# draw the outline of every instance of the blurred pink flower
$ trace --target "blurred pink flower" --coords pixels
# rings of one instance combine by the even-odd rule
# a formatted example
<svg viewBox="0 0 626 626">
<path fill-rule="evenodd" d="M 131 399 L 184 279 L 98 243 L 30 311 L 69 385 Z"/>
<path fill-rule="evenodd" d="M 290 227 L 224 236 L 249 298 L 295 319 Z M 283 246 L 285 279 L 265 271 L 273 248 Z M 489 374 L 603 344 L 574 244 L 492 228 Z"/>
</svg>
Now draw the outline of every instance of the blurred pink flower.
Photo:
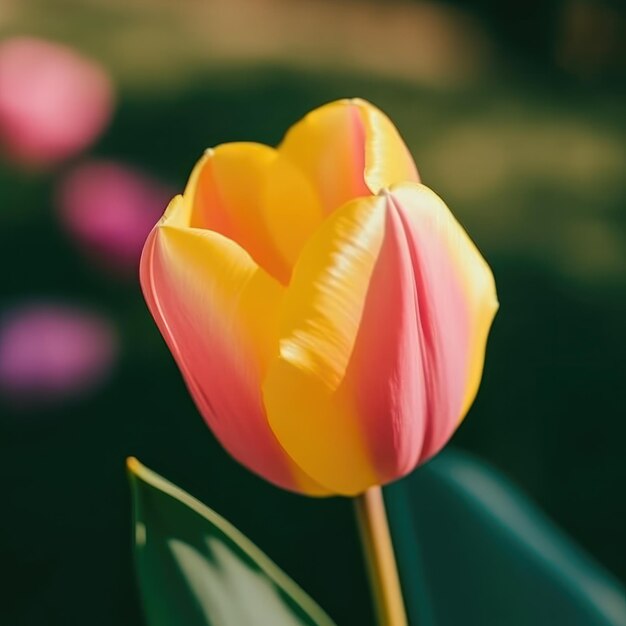
<svg viewBox="0 0 626 626">
<path fill-rule="evenodd" d="M 0 394 L 17 403 L 30 405 L 57 400 L 84 392 L 96 386 L 109 373 L 117 354 L 117 336 L 111 324 L 100 316 L 63 305 L 47 304 L 26 305 L 8 312 L 0 325 Z"/>
<path fill-rule="evenodd" d="M 30 37 L 14 37 L 0 44 L 0 143 L 10 157 L 24 164 L 40 166 L 67 158 L 89 146 L 103 130 L 110 119 L 114 101 L 112 83 L 104 68 L 67 46 Z"/>
<path fill-rule="evenodd" d="M 58 190 L 57 200 L 62 222 L 69 233 L 80 243 L 87 253 L 114 270 L 135 272 L 138 268 L 139 260 L 144 241 L 151 229 L 158 220 L 172 195 L 172 191 L 142 172 L 122 164 L 104 161 L 91 161 L 77 166 L 63 179 Z"/>
</svg>

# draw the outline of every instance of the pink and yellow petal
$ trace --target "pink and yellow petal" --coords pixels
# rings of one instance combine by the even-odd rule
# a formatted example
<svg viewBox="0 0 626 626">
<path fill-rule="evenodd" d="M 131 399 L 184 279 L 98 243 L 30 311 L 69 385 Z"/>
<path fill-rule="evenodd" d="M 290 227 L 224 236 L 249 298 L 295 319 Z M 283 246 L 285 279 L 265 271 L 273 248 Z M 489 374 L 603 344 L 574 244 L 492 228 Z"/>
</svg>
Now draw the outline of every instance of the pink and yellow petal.
<svg viewBox="0 0 626 626">
<path fill-rule="evenodd" d="M 303 171 L 319 194 L 323 210 L 327 215 L 352 199 L 377 193 L 380 189 L 399 182 L 420 180 L 410 153 L 390 120 L 379 110 L 367 102 L 359 99 L 331 102 L 311 112 L 291 128 L 278 148 L 279 152 L 293 162 Z"/>
<path fill-rule="evenodd" d="M 463 288 L 447 250 L 445 234 L 437 229 L 445 208 L 428 203 L 425 219 L 417 215 L 413 205 L 421 207 L 430 197 L 422 197 L 422 187 L 416 186 L 409 207 L 398 201 L 393 190 L 385 195 L 387 203 L 384 241 L 372 275 L 359 331 L 344 382 L 344 393 L 353 399 L 355 411 L 359 414 L 370 455 L 380 483 L 384 483 L 406 474 L 445 443 L 458 424 L 466 384 L 469 322 Z"/>
<path fill-rule="evenodd" d="M 455 430 L 472 403 L 480 382 L 488 332 L 498 307 L 495 285 L 490 268 L 466 233 L 440 198 L 424 185 L 406 184 L 391 187 L 390 194 L 404 228 L 412 260 L 420 322 L 424 376 L 428 397 L 424 440 L 420 457 L 420 463 L 440 450 Z"/>
<path fill-rule="evenodd" d="M 328 218 L 305 247 L 295 269 L 280 312 L 279 355 L 270 365 L 263 386 L 263 394 L 269 422 L 280 443 L 307 474 L 331 491 L 348 495 L 359 493 L 377 481 L 358 415 L 351 406 L 351 398 L 345 398 L 340 391 L 360 324 L 362 312 L 372 273 L 383 241 L 385 214 L 385 199 L 381 197 L 368 197 L 348 203 Z"/>
<path fill-rule="evenodd" d="M 497 306 L 491 271 L 443 202 L 427 188 L 416 184 L 394 186 L 389 192 L 347 203 L 328 219 L 305 248 L 283 302 L 281 314 L 279 357 L 271 364 L 263 388 L 268 419 L 281 444 L 307 473 L 332 491 L 350 496 L 404 475 L 438 451 L 454 432 L 467 408 L 468 394 L 475 393 L 477 364 L 482 364 L 487 332 Z"/>
<path fill-rule="evenodd" d="M 283 451 L 268 425 L 261 397 L 260 386 L 270 355 L 274 353 L 277 337 L 276 316 L 283 290 L 279 283 L 258 266 L 238 245 L 217 233 L 173 226 L 168 221 L 177 222 L 178 211 L 185 211 L 183 199 L 179 196 L 168 210 L 164 223 L 155 227 L 146 244 L 141 265 L 141 282 L 150 309 L 177 362 L 202 415 L 219 440 L 234 458 L 272 482 L 284 488 L 318 495 L 324 491 L 304 474 Z"/>
<path fill-rule="evenodd" d="M 421 313 L 410 248 L 403 223 L 392 200 L 386 196 L 384 239 L 371 275 L 364 303 L 358 331 L 340 390 L 345 403 L 349 403 L 351 411 L 359 416 L 360 427 L 372 465 L 375 469 L 376 482 L 382 484 L 408 473 L 418 462 L 423 446 L 430 415 L 429 401 L 431 393 L 426 376 L 428 363 L 424 351 Z"/>
</svg>

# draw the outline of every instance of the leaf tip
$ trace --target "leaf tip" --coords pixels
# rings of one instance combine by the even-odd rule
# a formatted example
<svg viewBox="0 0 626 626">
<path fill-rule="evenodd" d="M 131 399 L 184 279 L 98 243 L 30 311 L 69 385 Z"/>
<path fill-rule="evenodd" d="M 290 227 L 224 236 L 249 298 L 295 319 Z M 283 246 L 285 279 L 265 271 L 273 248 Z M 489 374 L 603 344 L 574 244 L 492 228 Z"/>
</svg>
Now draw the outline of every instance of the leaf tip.
<svg viewBox="0 0 626 626">
<path fill-rule="evenodd" d="M 143 467 L 136 457 L 130 456 L 126 458 L 126 467 L 129 473 L 136 475 L 140 474 Z"/>
</svg>

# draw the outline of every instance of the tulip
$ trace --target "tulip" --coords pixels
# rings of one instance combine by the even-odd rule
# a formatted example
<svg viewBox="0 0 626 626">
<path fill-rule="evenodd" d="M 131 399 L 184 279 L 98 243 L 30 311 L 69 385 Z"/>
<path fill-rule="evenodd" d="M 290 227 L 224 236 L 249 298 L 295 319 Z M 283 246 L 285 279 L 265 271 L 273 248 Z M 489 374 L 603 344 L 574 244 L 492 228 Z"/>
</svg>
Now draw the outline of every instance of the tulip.
<svg viewBox="0 0 626 626">
<path fill-rule="evenodd" d="M 168 188 L 160 184 L 147 174 L 130 166 L 112 161 L 91 160 L 81 163 L 69 171 L 60 182 L 57 192 L 57 202 L 60 220 L 64 227 L 86 254 L 100 264 L 120 274 L 136 273 L 143 244 L 152 227 L 162 211 L 163 206 L 171 196 Z"/>
<path fill-rule="evenodd" d="M 31 166 L 49 165 L 72 156 L 88 147 L 104 129 L 112 114 L 114 97 L 112 83 L 105 69 L 68 46 L 32 37 L 13 37 L 0 44 L 0 143 L 2 150 L 19 163 Z"/>
<path fill-rule="evenodd" d="M 382 112 L 363 100 L 343 100 L 320 107 L 291 128 L 277 149 L 254 143 L 228 143 L 207 151 L 194 169 L 184 193 L 174 198 L 146 241 L 141 262 L 141 280 L 147 304 L 175 358 L 201 414 L 227 451 L 244 465 L 280 487 L 311 495 L 355 495 L 402 477 L 438 452 L 454 433 L 474 399 L 481 379 L 487 336 L 497 305 L 494 281 L 489 266 L 441 199 L 420 182 L 412 157 L 392 123 Z"/>
<path fill-rule="evenodd" d="M 72 307 L 53 303 L 23 305 L 4 313 L 0 325 L 0 394 L 13 404 L 27 406 L 52 403 L 87 392 L 102 382 L 112 369 L 117 353 L 117 336 L 110 323 L 99 315 Z"/>
</svg>

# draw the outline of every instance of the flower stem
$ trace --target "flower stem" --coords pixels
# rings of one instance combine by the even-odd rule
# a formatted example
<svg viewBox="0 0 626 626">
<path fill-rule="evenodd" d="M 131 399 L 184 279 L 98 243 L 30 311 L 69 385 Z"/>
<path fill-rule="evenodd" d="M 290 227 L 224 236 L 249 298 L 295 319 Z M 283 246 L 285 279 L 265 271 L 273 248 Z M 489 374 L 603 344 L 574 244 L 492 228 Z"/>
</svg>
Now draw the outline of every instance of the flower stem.
<svg viewBox="0 0 626 626">
<path fill-rule="evenodd" d="M 367 562 L 371 586 L 373 593 L 380 626 L 408 626 L 397 568 L 385 508 L 381 487 L 372 487 L 362 495 L 355 498 L 355 505 L 362 544 Z"/>
</svg>

